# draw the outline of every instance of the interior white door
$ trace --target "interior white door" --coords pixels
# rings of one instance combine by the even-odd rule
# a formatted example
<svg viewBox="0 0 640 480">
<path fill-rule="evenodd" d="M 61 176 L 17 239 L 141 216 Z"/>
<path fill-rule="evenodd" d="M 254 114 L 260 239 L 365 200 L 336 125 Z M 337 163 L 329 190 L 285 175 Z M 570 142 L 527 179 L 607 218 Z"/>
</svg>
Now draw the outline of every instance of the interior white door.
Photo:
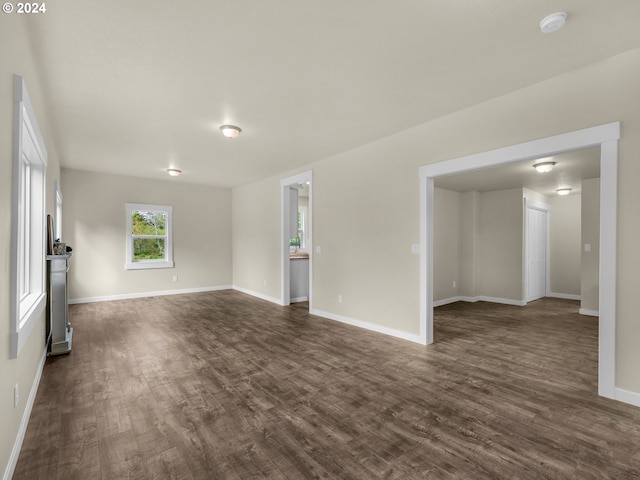
<svg viewBox="0 0 640 480">
<path fill-rule="evenodd" d="M 534 208 L 527 207 L 527 241 L 526 245 L 527 277 L 527 290 L 526 301 L 529 302 L 544 297 L 547 289 L 547 224 L 548 226 L 547 218 L 548 212 Z"/>
</svg>

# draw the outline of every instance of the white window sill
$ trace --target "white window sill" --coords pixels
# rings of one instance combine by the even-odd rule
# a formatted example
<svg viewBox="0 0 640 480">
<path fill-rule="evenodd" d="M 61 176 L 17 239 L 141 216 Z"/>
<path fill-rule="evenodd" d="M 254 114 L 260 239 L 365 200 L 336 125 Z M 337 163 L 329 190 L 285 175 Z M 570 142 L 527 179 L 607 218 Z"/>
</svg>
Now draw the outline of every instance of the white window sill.
<svg viewBox="0 0 640 480">
<path fill-rule="evenodd" d="M 127 262 L 125 265 L 125 269 L 130 270 L 147 269 L 170 268 L 174 267 L 174 261 L 157 261 L 149 260 L 151 261 L 131 262 Z"/>
<path fill-rule="evenodd" d="M 42 293 L 31 306 L 20 321 L 21 327 L 19 331 L 11 333 L 10 358 L 17 358 L 19 353 L 25 344 L 30 335 L 34 327 L 42 317 L 46 306 L 46 294 Z"/>
</svg>

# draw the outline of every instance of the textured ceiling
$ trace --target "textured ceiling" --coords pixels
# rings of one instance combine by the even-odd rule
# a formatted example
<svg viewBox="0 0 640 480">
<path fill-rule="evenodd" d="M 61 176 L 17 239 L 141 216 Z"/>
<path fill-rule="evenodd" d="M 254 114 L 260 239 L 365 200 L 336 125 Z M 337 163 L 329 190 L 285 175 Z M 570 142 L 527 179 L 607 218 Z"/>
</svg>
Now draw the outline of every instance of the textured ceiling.
<svg viewBox="0 0 640 480">
<path fill-rule="evenodd" d="M 168 166 L 183 169 L 183 176 L 173 180 L 232 187 L 293 169 L 392 134 L 443 115 L 640 46 L 640 0 L 482 0 L 404 0 L 395 2 L 371 0 L 306 2 L 298 0 L 218 0 L 196 1 L 140 0 L 124 2 L 105 0 L 57 0 L 47 5 L 47 12 L 28 19 L 33 48 L 45 86 L 56 143 L 63 167 L 165 179 Z M 542 35 L 537 27 L 541 18 L 560 9 L 569 13 L 568 25 L 558 32 Z M 223 139 L 217 127 L 225 123 L 237 124 L 244 130 L 237 140 Z"/>
</svg>

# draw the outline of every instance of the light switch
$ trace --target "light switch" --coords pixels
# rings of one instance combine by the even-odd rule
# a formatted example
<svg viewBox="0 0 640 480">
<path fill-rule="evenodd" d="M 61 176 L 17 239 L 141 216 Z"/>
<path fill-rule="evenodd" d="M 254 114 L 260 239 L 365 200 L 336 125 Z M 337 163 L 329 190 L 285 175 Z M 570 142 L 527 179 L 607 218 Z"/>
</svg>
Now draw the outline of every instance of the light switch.
<svg viewBox="0 0 640 480">
<path fill-rule="evenodd" d="M 584 244 L 584 251 L 586 252 L 590 252 L 591 250 L 591 245 L 589 244 Z"/>
<path fill-rule="evenodd" d="M 412 244 L 411 247 L 411 253 L 414 254 L 419 254 L 420 252 L 420 244 Z"/>
<path fill-rule="evenodd" d="M 316 253 L 321 253 L 321 246 L 316 246 Z"/>
</svg>

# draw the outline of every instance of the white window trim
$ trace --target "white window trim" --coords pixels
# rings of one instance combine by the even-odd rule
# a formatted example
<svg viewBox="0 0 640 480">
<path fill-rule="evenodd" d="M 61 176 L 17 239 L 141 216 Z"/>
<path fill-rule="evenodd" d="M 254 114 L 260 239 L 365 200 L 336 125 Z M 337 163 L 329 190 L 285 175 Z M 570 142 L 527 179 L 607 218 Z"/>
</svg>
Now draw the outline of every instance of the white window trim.
<svg viewBox="0 0 640 480">
<path fill-rule="evenodd" d="M 12 208 L 11 250 L 10 345 L 10 358 L 17 358 L 34 327 L 42 317 L 46 304 L 46 261 L 45 252 L 46 212 L 45 208 L 47 152 L 26 87 L 24 80 L 20 75 L 14 75 L 13 181 Z M 29 175 L 24 175 L 28 169 Z"/>
<path fill-rule="evenodd" d="M 143 204 L 125 203 L 126 217 L 126 254 L 125 269 L 132 270 L 162 268 L 174 268 L 172 241 L 172 218 L 173 206 Z M 165 254 L 166 258 L 163 260 L 153 260 L 133 261 L 132 211 L 141 211 L 166 212 L 167 216 L 165 243 Z"/>
</svg>

